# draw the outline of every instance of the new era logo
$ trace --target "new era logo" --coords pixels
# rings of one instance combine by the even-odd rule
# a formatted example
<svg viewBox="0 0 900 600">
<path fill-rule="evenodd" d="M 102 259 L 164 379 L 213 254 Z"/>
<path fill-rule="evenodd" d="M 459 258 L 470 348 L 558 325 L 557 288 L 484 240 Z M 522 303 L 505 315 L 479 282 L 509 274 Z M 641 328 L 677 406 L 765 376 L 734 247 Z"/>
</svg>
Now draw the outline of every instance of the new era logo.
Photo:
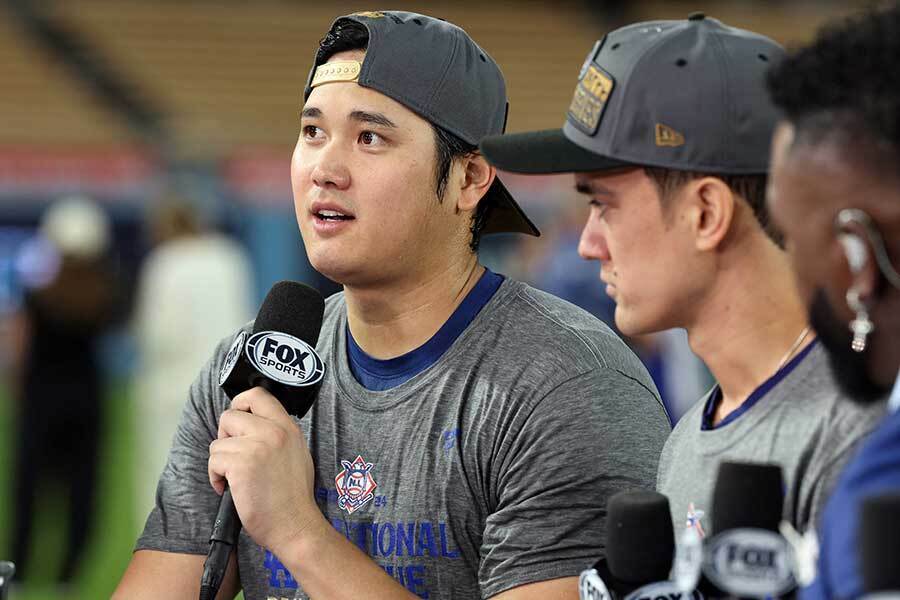
<svg viewBox="0 0 900 600">
<path fill-rule="evenodd" d="M 655 130 L 656 146 L 662 146 L 675 147 L 683 145 L 685 141 L 683 134 L 668 126 L 658 123 L 655 125 Z"/>
</svg>

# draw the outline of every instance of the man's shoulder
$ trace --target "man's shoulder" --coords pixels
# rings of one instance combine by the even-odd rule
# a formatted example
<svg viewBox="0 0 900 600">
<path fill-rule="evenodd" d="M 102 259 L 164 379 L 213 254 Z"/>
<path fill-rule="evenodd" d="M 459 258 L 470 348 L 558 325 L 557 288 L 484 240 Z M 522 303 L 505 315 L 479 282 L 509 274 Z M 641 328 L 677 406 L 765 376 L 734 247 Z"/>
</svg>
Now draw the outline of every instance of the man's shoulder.
<svg viewBox="0 0 900 600">
<path fill-rule="evenodd" d="M 562 299 L 518 281 L 508 280 L 501 289 L 503 296 L 498 299 L 497 310 L 490 316 L 501 325 L 498 334 L 535 351 L 561 353 L 577 362 L 586 361 L 617 370 L 634 368 L 640 361 L 618 335 L 606 324 L 590 313 Z"/>
<path fill-rule="evenodd" d="M 786 389 L 784 393 L 788 396 L 783 404 L 797 414 L 797 422 L 807 419 L 819 422 L 828 433 L 828 438 L 843 439 L 857 438 L 873 430 L 885 415 L 886 401 L 865 405 L 855 402 L 839 385 L 829 365 L 827 351 L 817 342 L 804 361 L 802 371 L 792 386 Z"/>
<path fill-rule="evenodd" d="M 664 445 L 660 473 L 668 470 L 670 462 L 675 455 L 680 455 L 684 453 L 692 454 L 696 452 L 696 448 L 706 449 L 700 435 L 705 407 L 710 396 L 716 388 L 713 388 L 694 403 L 680 418 L 674 426 Z"/>
</svg>

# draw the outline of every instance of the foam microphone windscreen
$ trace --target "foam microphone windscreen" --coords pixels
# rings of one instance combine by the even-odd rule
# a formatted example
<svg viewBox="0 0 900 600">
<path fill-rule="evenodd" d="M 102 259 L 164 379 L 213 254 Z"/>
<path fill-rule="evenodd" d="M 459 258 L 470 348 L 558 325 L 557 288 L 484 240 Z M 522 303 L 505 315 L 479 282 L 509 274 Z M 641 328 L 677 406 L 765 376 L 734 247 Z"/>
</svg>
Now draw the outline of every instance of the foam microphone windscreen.
<svg viewBox="0 0 900 600">
<path fill-rule="evenodd" d="M 298 338 L 313 346 L 317 343 L 322 324 L 324 309 L 324 300 L 321 294 L 313 288 L 294 281 L 280 281 L 272 286 L 261 306 L 254 324 L 253 332 L 274 331 L 288 334 Z"/>
<path fill-rule="evenodd" d="M 712 524 L 714 533 L 740 528 L 750 528 L 761 529 L 777 532 L 782 519 L 784 487 L 781 467 L 774 464 L 727 462 L 722 462 L 719 467 L 712 500 Z"/>
<path fill-rule="evenodd" d="M 671 514 L 668 499 L 660 493 L 646 490 L 620 492 L 612 496 L 607 504 L 606 545 L 606 558 L 610 574 L 619 580 L 640 584 L 667 580 L 671 567 L 675 548 Z"/>
<path fill-rule="evenodd" d="M 226 357 L 219 380 L 223 390 L 230 399 L 256 385 L 263 386 L 279 400 L 290 414 L 301 417 L 306 413 L 315 399 L 324 370 L 324 365 L 314 350 L 323 323 L 324 300 L 319 292 L 306 285 L 290 281 L 283 281 L 275 284 L 267 294 L 255 320 L 249 341 L 243 332 L 236 337 Z M 300 344 L 290 340 L 300 340 Z"/>
<path fill-rule="evenodd" d="M 890 590 L 895 591 L 900 590 L 900 492 L 893 492 L 867 498 L 862 503 L 860 510 L 859 543 L 863 587 L 866 592 L 873 592 Z"/>
</svg>

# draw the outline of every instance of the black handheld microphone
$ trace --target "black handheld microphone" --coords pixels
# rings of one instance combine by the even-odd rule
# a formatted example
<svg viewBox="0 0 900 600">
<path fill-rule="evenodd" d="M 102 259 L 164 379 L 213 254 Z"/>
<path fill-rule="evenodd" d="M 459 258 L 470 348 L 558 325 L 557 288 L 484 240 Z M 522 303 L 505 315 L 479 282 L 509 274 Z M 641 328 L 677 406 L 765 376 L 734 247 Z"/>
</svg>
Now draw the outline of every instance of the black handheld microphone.
<svg viewBox="0 0 900 600">
<path fill-rule="evenodd" d="M 278 398 L 290 414 L 301 417 L 308 411 L 314 400 L 324 373 L 324 365 L 314 348 L 320 333 L 324 312 L 324 300 L 317 290 L 296 282 L 280 281 L 272 287 L 263 302 L 250 335 L 245 332 L 238 334 L 226 356 L 219 382 L 229 399 L 253 387 L 261 386 Z M 214 600 L 223 579 L 230 555 L 237 542 L 241 524 L 235 508 L 231 492 L 226 483 L 210 539 L 210 545 L 201 581 L 200 600 Z"/>
<path fill-rule="evenodd" d="M 892 597 L 900 597 L 900 568 L 898 568 L 898 557 L 900 557 L 900 492 L 895 491 L 867 498 L 863 502 L 860 510 L 859 543 L 863 589 L 868 594 L 882 594 L 892 592 Z"/>
<path fill-rule="evenodd" d="M 764 598 L 785 595 L 796 587 L 789 544 L 778 532 L 783 510 L 783 493 L 784 487 L 781 466 L 773 464 L 722 462 L 719 469 L 712 500 L 712 522 L 714 535 L 706 541 L 702 568 L 706 579 L 699 587 L 709 596 L 734 596 L 744 598 Z"/>
<path fill-rule="evenodd" d="M 663 495 L 653 491 L 637 490 L 617 493 L 610 498 L 607 505 L 606 540 L 606 557 L 581 574 L 579 581 L 579 593 L 581 600 L 607 600 L 611 598 L 633 599 L 665 597 L 682 592 L 669 579 L 675 547 L 672 519 L 668 499 Z"/>
</svg>

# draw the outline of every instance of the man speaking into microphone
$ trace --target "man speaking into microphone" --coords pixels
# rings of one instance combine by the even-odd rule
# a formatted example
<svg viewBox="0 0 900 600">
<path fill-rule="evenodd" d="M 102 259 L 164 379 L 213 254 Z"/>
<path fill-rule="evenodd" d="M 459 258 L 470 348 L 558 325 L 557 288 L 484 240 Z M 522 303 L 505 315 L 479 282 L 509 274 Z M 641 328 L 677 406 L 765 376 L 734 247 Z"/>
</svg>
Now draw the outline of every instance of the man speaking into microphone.
<svg viewBox="0 0 900 600">
<path fill-rule="evenodd" d="M 297 423 L 271 394 L 258 387 L 237 395 L 230 407 L 217 382 L 231 339 L 224 342 L 193 388 L 145 530 L 116 598 L 195 598 L 218 501 L 226 479 L 243 525 L 235 560 L 218 597 L 230 597 L 241 587 L 247 600 L 275 598 L 576 598 L 579 571 L 603 556 L 604 507 L 609 496 L 622 489 L 651 488 L 669 424 L 653 384 L 637 358 L 604 324 L 574 306 L 481 267 L 476 251 L 481 234 L 499 232 L 539 234 L 476 148 L 482 137 L 503 132 L 507 108 L 505 84 L 495 61 L 459 27 L 424 15 L 384 11 L 339 17 L 319 46 L 306 88 L 291 172 L 296 213 L 309 261 L 318 271 L 343 285 L 345 291 L 328 299 L 316 349 L 326 368 L 315 405 Z"/>
</svg>

